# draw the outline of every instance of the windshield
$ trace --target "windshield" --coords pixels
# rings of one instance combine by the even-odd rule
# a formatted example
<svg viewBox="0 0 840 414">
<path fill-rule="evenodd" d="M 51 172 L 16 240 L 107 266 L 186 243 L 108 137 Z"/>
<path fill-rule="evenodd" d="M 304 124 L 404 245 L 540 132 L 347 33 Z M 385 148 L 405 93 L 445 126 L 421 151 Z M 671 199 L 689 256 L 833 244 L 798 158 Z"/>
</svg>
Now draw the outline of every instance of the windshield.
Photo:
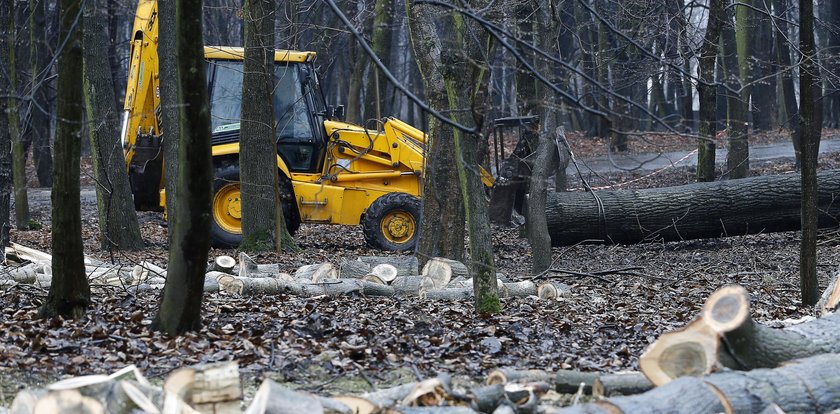
<svg viewBox="0 0 840 414">
<path fill-rule="evenodd" d="M 312 125 L 297 66 L 278 63 L 275 69 L 275 81 L 273 99 L 275 113 L 276 135 L 277 140 L 309 140 L 314 138 Z M 214 61 L 210 64 L 216 67 L 211 76 L 211 112 L 213 133 L 239 129 L 241 105 L 243 62 L 239 61 Z"/>
</svg>

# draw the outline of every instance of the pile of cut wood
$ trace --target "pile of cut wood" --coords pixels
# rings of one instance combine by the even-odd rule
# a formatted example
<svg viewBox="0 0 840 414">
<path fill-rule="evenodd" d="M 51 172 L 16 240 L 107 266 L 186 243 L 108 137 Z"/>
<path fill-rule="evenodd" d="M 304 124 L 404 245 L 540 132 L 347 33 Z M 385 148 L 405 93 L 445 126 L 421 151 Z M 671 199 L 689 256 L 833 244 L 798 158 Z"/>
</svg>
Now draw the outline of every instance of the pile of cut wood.
<svg viewBox="0 0 840 414">
<path fill-rule="evenodd" d="M 208 265 L 204 285 L 205 292 L 220 292 L 236 295 L 287 293 L 303 297 L 332 296 L 356 293 L 366 296 L 417 296 L 432 300 L 458 300 L 471 298 L 473 294 L 472 280 L 466 266 L 460 262 L 443 258 L 432 258 L 420 270 L 416 256 L 364 256 L 354 260 L 344 260 L 337 266 L 328 262 L 302 266 L 292 274 L 281 272 L 279 264 L 258 264 L 245 253 L 240 253 L 238 260 L 228 256 L 219 256 Z M 133 266 L 106 264 L 86 257 L 86 271 L 92 287 L 111 286 L 123 287 L 132 292 L 147 290 L 162 289 L 166 280 L 166 269 L 145 261 Z M 32 284 L 45 288 L 51 284 L 51 255 L 37 250 L 14 244 L 6 250 L 7 266 L 0 266 L 0 289 L 20 284 Z M 503 274 L 496 274 L 500 295 L 520 297 L 532 296 L 544 299 L 556 299 L 569 292 L 568 286 L 553 282 L 544 282 L 538 286 L 532 281 L 509 282 Z"/>
<path fill-rule="evenodd" d="M 111 375 L 97 375 L 67 379 L 40 389 L 27 389 L 18 393 L 9 412 L 15 413 L 47 413 L 57 412 L 102 413 L 144 412 L 151 413 L 190 413 L 203 412 L 226 413 L 286 413 L 486 413 L 729 413 L 840 412 L 840 315 L 834 313 L 840 301 L 840 288 L 836 282 L 826 291 L 820 305 L 822 317 L 781 324 L 785 327 L 773 327 L 751 321 L 747 291 L 739 286 L 726 286 L 709 297 L 700 316 L 685 328 L 662 336 L 641 356 L 642 371 L 606 374 L 571 371 L 549 372 L 538 370 L 494 369 L 482 384 L 469 387 L 456 386 L 448 374 L 359 395 L 320 396 L 288 388 L 266 379 L 246 408 L 243 400 L 238 368 L 235 362 L 207 364 L 177 370 L 170 374 L 162 387 L 153 386 L 132 366 Z M 579 404 L 583 398 L 591 402 Z"/>
</svg>

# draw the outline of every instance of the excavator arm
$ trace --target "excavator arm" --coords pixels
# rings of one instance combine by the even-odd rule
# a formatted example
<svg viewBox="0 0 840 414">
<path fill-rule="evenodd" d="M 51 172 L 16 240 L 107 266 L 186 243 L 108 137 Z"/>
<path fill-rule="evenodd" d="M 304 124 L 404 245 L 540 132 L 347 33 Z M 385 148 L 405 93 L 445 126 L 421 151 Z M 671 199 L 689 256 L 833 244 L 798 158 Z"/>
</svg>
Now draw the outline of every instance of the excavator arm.
<svg viewBox="0 0 840 414">
<path fill-rule="evenodd" d="M 136 208 L 144 210 L 156 210 L 160 208 L 160 197 L 159 193 L 162 176 L 162 151 L 159 119 L 160 99 L 159 87 L 158 38 L 158 16 L 156 0 L 139 0 L 132 35 L 129 68 L 120 140 L 123 146 Z"/>
</svg>

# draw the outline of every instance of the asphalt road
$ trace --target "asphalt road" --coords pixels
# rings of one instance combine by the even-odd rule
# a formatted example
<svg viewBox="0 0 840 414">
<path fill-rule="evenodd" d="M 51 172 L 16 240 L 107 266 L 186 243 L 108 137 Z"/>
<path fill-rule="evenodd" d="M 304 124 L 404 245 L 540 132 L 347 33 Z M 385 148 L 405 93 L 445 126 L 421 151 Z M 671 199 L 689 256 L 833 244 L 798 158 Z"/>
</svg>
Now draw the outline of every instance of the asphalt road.
<svg viewBox="0 0 840 414">
<path fill-rule="evenodd" d="M 629 155 L 623 154 L 613 154 L 611 158 L 606 156 L 588 159 L 576 160 L 581 172 L 606 173 L 633 170 L 656 170 L 670 166 L 695 166 L 697 162 L 697 153 L 690 151 L 678 151 L 676 152 L 633 154 Z M 794 150 L 791 142 L 750 146 L 750 161 L 756 161 L 783 158 L 794 158 Z M 840 139 L 823 140 L 820 145 L 820 154 L 840 152 Z M 726 149 L 718 148 L 716 152 L 716 163 L 725 163 L 727 153 Z M 575 166 L 570 164 L 567 174 L 576 174 Z"/>
</svg>

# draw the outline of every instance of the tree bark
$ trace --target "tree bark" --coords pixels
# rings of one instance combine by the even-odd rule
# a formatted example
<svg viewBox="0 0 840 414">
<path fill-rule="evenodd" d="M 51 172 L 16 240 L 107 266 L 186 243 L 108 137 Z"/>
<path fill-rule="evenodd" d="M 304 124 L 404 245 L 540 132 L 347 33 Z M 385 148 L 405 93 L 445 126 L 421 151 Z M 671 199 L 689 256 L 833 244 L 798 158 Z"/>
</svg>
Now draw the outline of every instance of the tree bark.
<svg viewBox="0 0 840 414">
<path fill-rule="evenodd" d="M 115 106 L 110 66 L 105 55 L 107 41 L 104 24 L 108 19 L 100 13 L 107 8 L 103 1 L 88 0 L 84 13 L 84 74 L 85 100 L 94 176 L 96 183 L 97 203 L 102 250 L 136 250 L 144 247 L 134 207 L 130 185 L 119 139 L 115 132 L 119 130 L 119 115 Z"/>
<path fill-rule="evenodd" d="M 59 4 L 61 18 L 60 29 L 60 39 L 65 46 L 58 59 L 57 124 L 55 148 L 55 163 L 52 192 L 52 258 L 53 276 L 48 296 L 39 312 L 42 317 L 62 316 L 77 319 L 83 315 L 90 302 L 90 289 L 85 272 L 81 226 L 80 193 L 80 156 L 81 128 L 83 120 L 82 105 L 84 98 L 82 73 L 79 69 L 83 66 L 82 47 L 82 21 L 75 21 L 80 12 L 80 2 L 73 0 L 61 0 Z"/>
<path fill-rule="evenodd" d="M 172 244 L 172 229 L 175 225 L 174 219 L 177 215 L 177 163 L 180 138 L 180 101 L 178 91 L 178 77 L 175 17 L 175 1 L 158 1 L 159 34 L 158 53 L 159 61 L 160 115 L 160 123 L 164 160 L 173 160 L 169 162 L 164 162 L 164 181 L 166 198 L 165 205 L 168 227 L 168 243 Z"/>
<path fill-rule="evenodd" d="M 371 38 L 371 47 L 379 59 L 385 63 L 387 67 L 391 67 L 389 60 L 391 44 L 390 27 L 392 20 L 392 14 L 393 0 L 375 0 L 372 23 Z M 380 119 L 384 116 L 391 116 L 391 108 L 384 108 L 387 82 L 385 77 L 375 65 L 371 65 L 371 72 L 366 86 L 365 115 L 366 119 Z"/>
<path fill-rule="evenodd" d="M 461 186 L 458 175 L 454 134 L 453 128 L 432 117 L 428 121 L 428 141 L 423 181 L 423 217 L 435 217 L 435 220 L 422 220 L 417 249 L 417 255 L 421 265 L 431 257 L 445 257 L 463 262 L 465 256 L 464 241 L 466 237 L 464 224 L 466 220 Z M 454 51 L 444 50 L 443 41 L 437 33 L 436 22 L 448 18 L 448 13 L 428 5 L 411 5 L 411 0 L 406 0 L 405 4 L 410 16 L 409 25 L 414 53 L 423 79 L 424 90 L 427 102 L 434 109 L 460 109 L 456 101 L 449 101 L 456 98 L 449 93 L 461 92 L 452 87 L 447 88 L 446 81 L 442 69 L 441 58 L 453 59 L 447 56 Z M 447 20 L 439 23 L 450 30 L 453 22 Z"/>
<path fill-rule="evenodd" d="M 274 0 L 246 0 L 244 9 L 245 29 L 245 50 L 242 87 L 240 141 L 240 185 L 242 200 L 242 218 L 243 248 L 256 251 L 282 248 L 282 235 L 284 222 L 278 191 L 279 180 L 276 165 L 276 151 L 273 102 L 274 82 L 274 33 Z"/>
<path fill-rule="evenodd" d="M 16 60 L 16 37 L 17 33 L 14 13 L 15 7 L 11 4 L 12 8 L 6 21 L 0 22 L 4 27 L 4 32 L 8 39 L 8 47 L 4 64 L 8 79 L 9 85 L 8 89 L 11 93 L 7 96 L 0 99 L 7 99 L 7 105 L 8 129 L 11 140 L 12 162 L 12 172 L 15 204 L 15 222 L 18 229 L 25 229 L 29 227 L 30 216 L 26 186 L 25 155 L 22 139 L 18 106 L 20 100 L 17 96 L 18 92 L 17 78 L 18 72 Z"/>
<path fill-rule="evenodd" d="M 818 221 L 818 187 L 817 166 L 822 124 L 820 73 L 814 35 L 813 0 L 800 0 L 800 48 L 802 55 L 802 62 L 800 66 L 801 138 L 802 161 L 801 168 L 801 227 L 802 231 L 800 255 L 800 291 L 803 304 L 814 305 L 819 298 L 819 289 L 816 268 L 816 249 Z"/>
<path fill-rule="evenodd" d="M 783 99 L 779 104 L 784 108 L 785 118 L 781 125 L 787 127 L 791 134 L 796 160 L 797 167 L 801 167 L 800 120 L 800 115 L 793 81 L 794 77 L 789 46 L 787 40 L 789 35 L 787 27 L 787 20 L 790 15 L 788 12 L 788 0 L 773 0 L 773 6 L 775 11 L 781 18 L 775 20 L 779 33 L 776 42 L 776 50 L 778 64 L 778 68 L 781 72 L 782 91 Z"/>
<path fill-rule="evenodd" d="M 726 83 L 730 90 L 726 90 L 727 116 L 727 134 L 729 150 L 727 154 L 727 164 L 725 178 L 745 178 L 749 172 L 748 122 L 747 118 L 748 110 L 749 96 L 745 88 L 740 94 L 732 91 L 738 91 L 742 86 L 740 79 L 736 32 L 735 27 L 728 23 L 722 27 L 721 42 L 721 52 Z"/>
<path fill-rule="evenodd" d="M 635 243 L 647 241 L 673 241 L 743 235 L 764 232 L 793 231 L 800 229 L 800 176 L 792 175 L 765 176 L 646 190 L 561 193 L 549 193 L 547 204 L 548 227 L 554 247 L 584 242 L 597 243 Z M 818 227 L 836 226 L 840 207 L 833 200 L 840 195 L 840 171 L 832 170 L 817 174 L 820 185 L 817 201 L 820 212 Z"/>
<path fill-rule="evenodd" d="M 206 265 L 210 238 L 212 171 L 211 150 L 211 126 L 203 48 L 202 29 L 202 0 L 175 0 L 176 10 L 176 40 L 178 60 L 178 88 L 182 103 L 180 117 L 180 131 L 181 143 L 178 156 L 178 182 L 177 216 L 173 218 L 174 226 L 169 230 L 173 232 L 169 250 L 168 278 L 159 305 L 159 311 L 152 325 L 153 329 L 163 331 L 171 335 L 178 335 L 191 330 L 198 330 L 202 324 L 200 316 Z"/>
<path fill-rule="evenodd" d="M 660 412 L 701 414 L 706 413 L 733 412 L 758 413 L 775 403 L 783 412 L 825 412 L 840 408 L 840 388 L 835 385 L 840 378 L 840 354 L 826 354 L 792 362 L 776 369 L 761 369 L 745 372 L 728 372 L 713 374 L 703 378 L 683 377 L 642 394 L 630 397 L 618 397 L 566 408 L 556 411 L 563 414 L 582 413 L 656 413 Z"/>
<path fill-rule="evenodd" d="M 45 10 L 48 2 L 40 0 L 29 0 L 30 10 L 29 21 L 30 41 L 29 64 L 32 75 L 30 92 L 32 101 L 29 111 L 29 128 L 32 135 L 31 144 L 38 183 L 42 187 L 51 187 L 53 166 L 50 142 L 50 118 L 48 97 L 46 92 L 49 60 L 46 32 Z"/>
<path fill-rule="evenodd" d="M 552 263 L 551 242 L 546 219 L 546 199 L 548 188 L 549 175 L 556 170 L 556 166 L 559 162 L 559 157 L 557 141 L 559 136 L 565 139 L 563 130 L 560 126 L 552 135 L 550 131 L 544 131 L 540 134 L 541 138 L 536 150 L 536 155 L 530 183 L 528 205 L 528 210 L 526 226 L 528 239 L 532 250 L 532 275 L 540 274 L 550 268 Z"/>
<path fill-rule="evenodd" d="M 0 98 L 0 246 L 4 247 L 9 244 L 10 212 L 10 201 L 12 189 L 11 148 L 11 136 L 9 128 L 9 119 L 7 115 L 10 111 L 9 99 Z M 13 6 L 13 0 L 4 0 L 0 6 L 0 62 L 7 62 L 10 50 L 13 46 L 12 38 L 8 32 L 12 27 L 4 23 L 9 20 Z M 11 83 L 7 71 L 0 71 L 0 96 L 7 96 L 12 94 Z"/>
<path fill-rule="evenodd" d="M 714 78 L 715 66 L 718 50 L 721 26 L 725 17 L 724 0 L 711 0 L 709 16 L 705 37 L 699 53 L 699 66 L 698 70 L 699 80 L 697 86 L 699 97 L 699 128 L 698 157 L 696 173 L 698 181 L 704 182 L 715 181 L 715 134 L 716 116 L 715 116 L 717 93 Z"/>
</svg>

